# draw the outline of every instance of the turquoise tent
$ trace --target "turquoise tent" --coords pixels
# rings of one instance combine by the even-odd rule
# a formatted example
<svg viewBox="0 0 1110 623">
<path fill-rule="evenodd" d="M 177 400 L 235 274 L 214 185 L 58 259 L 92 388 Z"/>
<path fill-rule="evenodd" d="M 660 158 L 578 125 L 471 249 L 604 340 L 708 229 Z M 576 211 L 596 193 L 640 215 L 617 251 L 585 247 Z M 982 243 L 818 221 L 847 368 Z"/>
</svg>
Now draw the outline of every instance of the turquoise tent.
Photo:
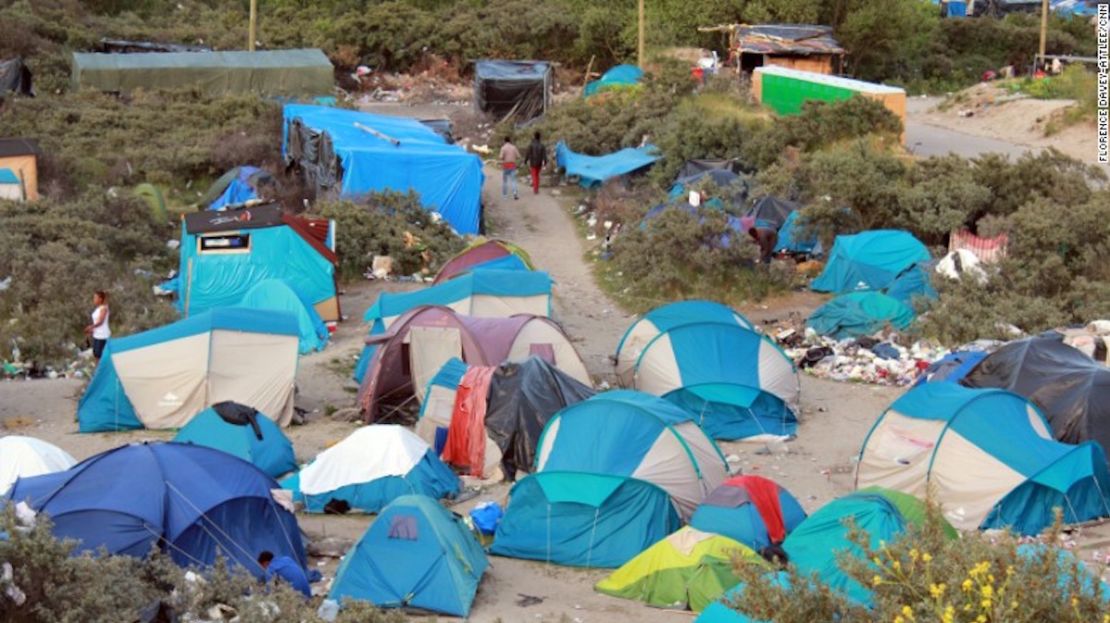
<svg viewBox="0 0 1110 623">
<path fill-rule="evenodd" d="M 879 292 L 853 292 L 835 297 L 813 312 L 806 323 L 820 334 L 831 336 L 838 340 L 873 334 L 888 324 L 899 330 L 904 330 L 911 325 L 915 317 L 913 309 L 897 299 Z"/>
<path fill-rule="evenodd" d="M 708 493 L 724 481 L 728 468 L 716 444 L 700 429 L 689 414 L 660 398 L 629 390 L 605 392 L 565 408 L 549 420 L 539 441 L 535 472 L 518 482 L 511 491 L 509 505 L 496 533 L 491 552 L 499 555 L 587 567 L 617 567 L 676 530 Z"/>
<path fill-rule="evenodd" d="M 851 235 L 837 236 L 827 264 L 821 275 L 812 282 L 811 287 L 815 291 L 841 293 L 863 290 L 883 290 L 892 284 L 898 276 L 912 267 L 931 260 L 926 246 L 908 232 L 899 230 L 873 230 Z"/>
<path fill-rule="evenodd" d="M 598 80 L 589 82 L 584 89 L 584 97 L 588 97 L 615 87 L 625 87 L 638 84 L 644 75 L 644 71 L 635 65 L 621 64 L 613 67 L 606 71 Z"/>
<path fill-rule="evenodd" d="M 323 349 L 328 341 L 329 335 L 326 325 L 314 308 L 304 300 L 284 281 L 280 279 L 262 280 L 251 287 L 239 302 L 238 306 L 247 308 L 279 310 L 290 312 L 297 318 L 300 333 L 299 344 L 299 353 L 304 354 Z"/>
<path fill-rule="evenodd" d="M 178 432 L 173 441 L 181 443 L 190 443 L 217 449 L 250 462 L 271 477 L 276 477 L 297 469 L 292 443 L 272 420 L 250 407 L 230 401 L 226 401 L 214 405 L 196 415 Z"/>
<path fill-rule="evenodd" d="M 433 499 L 419 495 L 406 495 L 396 499 L 384 509 L 345 557 L 338 570 L 329 597 L 338 601 L 349 599 L 367 601 L 380 608 L 407 608 L 460 617 L 467 617 L 483 574 L 488 566 L 486 555 L 478 541 L 460 517 L 442 507 Z"/>
<path fill-rule="evenodd" d="M 809 254 L 814 253 L 820 248 L 819 240 L 815 237 L 804 237 L 797 222 L 801 211 L 796 209 L 788 215 L 784 223 L 779 229 L 777 242 L 774 249 L 775 253 L 785 252 L 799 254 Z"/>
</svg>

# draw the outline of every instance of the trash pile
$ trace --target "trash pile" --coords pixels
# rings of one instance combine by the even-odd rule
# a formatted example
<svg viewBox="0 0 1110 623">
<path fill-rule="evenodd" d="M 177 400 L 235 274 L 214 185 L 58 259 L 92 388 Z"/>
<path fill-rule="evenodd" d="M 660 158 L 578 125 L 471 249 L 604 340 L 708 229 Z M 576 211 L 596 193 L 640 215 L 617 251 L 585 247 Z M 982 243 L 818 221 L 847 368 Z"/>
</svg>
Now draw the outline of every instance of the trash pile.
<svg viewBox="0 0 1110 623">
<path fill-rule="evenodd" d="M 772 335 L 799 368 L 812 376 L 840 381 L 851 381 L 882 385 L 903 386 L 913 383 L 930 364 L 948 354 L 950 350 L 923 340 L 906 347 L 898 343 L 896 333 L 883 333 L 851 339 L 839 340 L 819 335 L 810 327 L 801 332 L 793 328 L 787 328 Z"/>
</svg>

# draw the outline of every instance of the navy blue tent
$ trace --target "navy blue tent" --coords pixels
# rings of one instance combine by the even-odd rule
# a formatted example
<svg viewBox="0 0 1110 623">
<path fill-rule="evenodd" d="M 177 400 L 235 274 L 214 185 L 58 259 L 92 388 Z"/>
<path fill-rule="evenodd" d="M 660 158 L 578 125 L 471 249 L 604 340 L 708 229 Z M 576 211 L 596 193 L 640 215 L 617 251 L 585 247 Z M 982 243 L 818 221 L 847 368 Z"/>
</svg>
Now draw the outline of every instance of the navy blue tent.
<svg viewBox="0 0 1110 623">
<path fill-rule="evenodd" d="M 190 444 L 168 443 L 146 443 L 122 446 L 90 458 L 65 471 L 18 480 L 7 495 L 11 501 L 25 501 L 35 510 L 50 515 L 56 537 L 78 540 L 77 553 L 105 548 L 109 553 L 144 557 L 156 546 L 164 550 L 178 565 L 212 565 L 220 556 L 261 578 L 263 571 L 255 559 L 263 550 L 290 557 L 304 567 L 306 558 L 295 516 L 274 502 L 270 494 L 279 485 L 252 464 L 219 450 Z"/>
</svg>

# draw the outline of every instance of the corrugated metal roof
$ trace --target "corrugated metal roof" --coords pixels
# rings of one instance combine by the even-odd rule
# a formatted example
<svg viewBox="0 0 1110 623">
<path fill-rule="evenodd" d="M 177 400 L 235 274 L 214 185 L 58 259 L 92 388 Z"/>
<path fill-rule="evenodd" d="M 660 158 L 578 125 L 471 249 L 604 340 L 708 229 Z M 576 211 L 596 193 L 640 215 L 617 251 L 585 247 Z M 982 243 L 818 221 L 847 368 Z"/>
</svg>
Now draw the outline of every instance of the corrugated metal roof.
<svg viewBox="0 0 1110 623">
<path fill-rule="evenodd" d="M 831 27 L 818 25 L 768 24 L 764 25 L 736 25 L 735 30 L 740 53 L 807 55 L 822 54 L 844 54 L 844 50 L 833 36 Z"/>
</svg>

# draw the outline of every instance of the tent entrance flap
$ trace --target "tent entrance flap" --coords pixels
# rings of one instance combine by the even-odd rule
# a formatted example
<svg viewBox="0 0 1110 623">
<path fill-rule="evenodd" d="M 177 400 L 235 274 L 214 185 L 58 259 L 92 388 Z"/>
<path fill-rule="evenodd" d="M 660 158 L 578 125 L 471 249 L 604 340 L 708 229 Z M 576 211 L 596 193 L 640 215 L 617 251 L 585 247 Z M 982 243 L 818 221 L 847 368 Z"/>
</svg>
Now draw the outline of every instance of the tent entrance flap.
<svg viewBox="0 0 1110 623">
<path fill-rule="evenodd" d="M 410 329 L 409 353 L 414 392 L 421 403 L 423 402 L 428 383 L 444 364 L 453 358 L 462 358 L 462 337 L 457 327 L 431 327 L 415 326 Z"/>
<path fill-rule="evenodd" d="M 742 385 L 728 384 L 704 384 L 683 388 L 688 391 L 708 402 L 734 405 L 747 408 L 752 406 L 763 390 Z"/>
<path fill-rule="evenodd" d="M 596 474 L 556 472 L 540 473 L 533 475 L 541 487 L 549 503 L 576 503 L 598 508 L 627 480 L 626 478 Z"/>
</svg>

